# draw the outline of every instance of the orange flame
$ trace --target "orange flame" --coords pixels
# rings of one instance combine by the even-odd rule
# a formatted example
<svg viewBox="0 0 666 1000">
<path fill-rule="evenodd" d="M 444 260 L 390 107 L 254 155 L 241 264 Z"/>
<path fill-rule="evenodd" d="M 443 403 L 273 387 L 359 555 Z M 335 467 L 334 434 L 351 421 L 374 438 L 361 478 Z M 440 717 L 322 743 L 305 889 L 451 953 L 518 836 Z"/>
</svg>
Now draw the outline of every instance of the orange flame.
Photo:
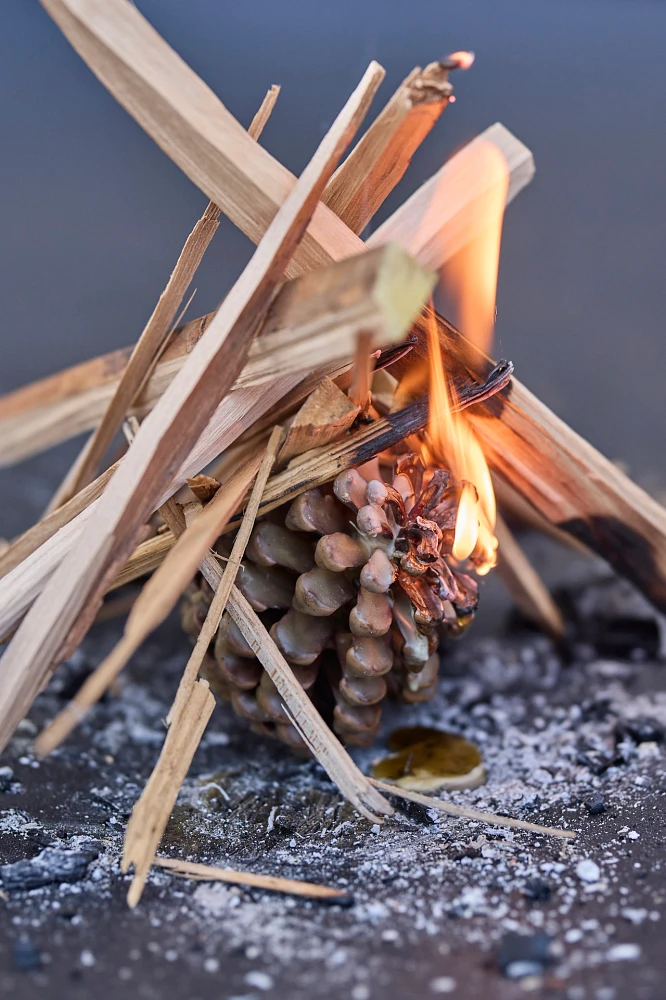
<svg viewBox="0 0 666 1000">
<path fill-rule="evenodd" d="M 465 70 L 469 69 L 473 64 L 475 57 L 474 53 L 469 51 L 458 51 L 453 53 L 447 57 L 447 61 L 457 63 L 457 68 Z"/>
<path fill-rule="evenodd" d="M 503 214 L 508 186 L 508 170 L 504 157 L 492 143 L 478 141 L 470 145 L 464 160 L 465 182 L 476 195 L 457 219 L 457 236 L 462 246 L 447 270 L 447 277 L 457 300 L 462 331 L 477 348 L 486 351 L 492 339 Z M 449 467 L 454 478 L 462 484 L 452 550 L 455 558 L 462 561 L 471 557 L 478 574 L 484 575 L 496 564 L 497 541 L 493 532 L 496 516 L 495 497 L 489 470 L 480 444 L 465 415 L 454 412 L 455 401 L 447 383 L 434 313 L 431 309 L 428 315 L 428 335 L 430 362 L 430 407 L 428 431 L 431 446 L 438 458 Z M 432 202 L 441 204 L 441 199 L 436 196 Z"/>
</svg>

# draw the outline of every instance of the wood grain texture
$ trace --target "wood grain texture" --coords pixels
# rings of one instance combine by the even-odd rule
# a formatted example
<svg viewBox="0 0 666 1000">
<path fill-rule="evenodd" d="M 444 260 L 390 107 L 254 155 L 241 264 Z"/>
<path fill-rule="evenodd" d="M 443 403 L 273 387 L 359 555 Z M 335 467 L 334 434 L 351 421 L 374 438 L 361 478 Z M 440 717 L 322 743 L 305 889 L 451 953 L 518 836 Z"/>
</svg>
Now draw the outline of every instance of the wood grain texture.
<svg viewBox="0 0 666 1000">
<path fill-rule="evenodd" d="M 323 200 L 356 234 L 360 234 L 404 175 L 416 150 L 431 131 L 447 105 L 453 89 L 448 80 L 449 69 L 440 63 L 432 63 L 424 70 L 418 67 L 405 79 L 378 116 L 332 177 L 325 191 Z"/>
<path fill-rule="evenodd" d="M 498 559 L 496 571 L 519 609 L 540 628 L 557 640 L 562 639 L 564 632 L 564 622 L 560 611 L 545 585 L 501 516 L 498 515 L 494 530 L 498 543 Z"/>
</svg>

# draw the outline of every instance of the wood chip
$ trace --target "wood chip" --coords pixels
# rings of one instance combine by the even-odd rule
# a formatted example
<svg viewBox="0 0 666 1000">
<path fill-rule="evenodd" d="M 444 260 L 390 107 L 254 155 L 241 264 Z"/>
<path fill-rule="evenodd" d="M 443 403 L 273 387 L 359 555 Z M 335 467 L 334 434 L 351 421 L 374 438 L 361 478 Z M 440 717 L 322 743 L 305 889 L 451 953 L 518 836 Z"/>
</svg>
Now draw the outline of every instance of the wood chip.
<svg viewBox="0 0 666 1000">
<path fill-rule="evenodd" d="M 326 189 L 323 200 L 355 233 L 360 234 L 405 173 L 414 153 L 429 133 L 446 107 L 453 89 L 448 80 L 448 68 L 440 63 L 432 63 L 424 70 L 417 66 L 407 77 L 331 179 Z"/>
</svg>

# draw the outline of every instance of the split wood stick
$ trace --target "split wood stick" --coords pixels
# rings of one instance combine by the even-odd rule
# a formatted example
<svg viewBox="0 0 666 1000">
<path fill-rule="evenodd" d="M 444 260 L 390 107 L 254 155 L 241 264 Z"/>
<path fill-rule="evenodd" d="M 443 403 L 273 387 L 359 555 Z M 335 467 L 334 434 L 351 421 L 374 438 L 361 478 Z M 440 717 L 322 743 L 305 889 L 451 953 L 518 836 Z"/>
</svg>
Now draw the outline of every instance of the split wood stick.
<svg viewBox="0 0 666 1000">
<path fill-rule="evenodd" d="M 370 249 L 390 241 L 401 245 L 423 264 L 436 270 L 482 231 L 487 222 L 484 215 L 473 210 L 476 204 L 482 207 L 490 179 L 478 172 L 472 174 L 466 169 L 467 163 L 472 161 L 479 144 L 490 143 L 502 153 L 506 161 L 509 177 L 509 185 L 506 198 L 508 204 L 533 178 L 535 170 L 532 152 L 500 123 L 495 123 L 479 135 L 447 162 L 385 221 L 368 239 L 366 244 Z"/>
<path fill-rule="evenodd" d="M 134 864 L 134 874 L 127 896 L 128 905 L 133 908 L 138 904 L 154 857 L 154 853 L 162 837 L 181 787 L 215 706 L 215 699 L 206 680 L 200 680 L 195 683 L 180 707 L 179 715 L 169 729 L 157 763 L 141 796 L 134 806 L 126 829 L 121 869 L 124 873 Z"/>
<path fill-rule="evenodd" d="M 5 682 L 0 693 L 0 747 L 4 746 L 47 679 L 63 642 L 80 641 L 92 622 L 107 587 L 134 549 L 141 526 L 151 514 L 160 493 L 205 427 L 221 399 L 229 392 L 245 361 L 252 337 L 265 314 L 278 281 L 302 236 L 335 165 L 361 121 L 380 74 L 372 63 L 271 224 L 246 269 L 228 294 L 206 332 L 153 411 L 144 421 L 132 446 L 99 500 L 96 515 L 89 521 L 76 547 L 57 569 L 12 640 L 3 658 Z M 81 0 L 82 5 L 115 12 L 121 1 L 112 6 Z"/>
<path fill-rule="evenodd" d="M 374 251 L 321 268 L 282 286 L 271 305 L 262 330 L 250 346 L 247 361 L 236 382 L 236 388 L 264 385 L 282 375 L 298 371 L 311 371 L 335 360 L 346 361 L 353 357 L 359 331 L 368 331 L 374 346 L 386 347 L 403 338 L 435 280 L 433 275 L 415 263 L 404 251 L 392 244 Z M 97 418 L 100 405 L 118 383 L 113 381 L 79 390 L 85 375 L 78 366 L 42 381 L 45 403 L 40 403 L 39 383 L 0 399 L 0 464 L 9 464 L 40 449 L 39 440 L 57 444 Z M 170 356 L 177 344 L 171 345 L 144 392 L 137 397 L 136 405 L 127 412 L 146 413 L 163 393 L 209 325 L 210 316 L 186 325 L 177 338 L 183 353 Z M 59 395 L 58 385 L 63 386 L 64 395 Z M 75 386 L 72 395 L 66 386 Z M 99 376 L 99 365 L 93 368 Z"/>
<path fill-rule="evenodd" d="M 94 427 L 101 417 L 113 394 L 132 350 L 128 348 L 83 363 L 0 397 L 0 467 L 21 460 Z M 469 202 L 478 196 L 478 191 L 456 190 L 461 201 L 458 211 L 432 219 L 428 227 L 423 227 L 423 219 L 439 183 L 446 183 L 450 174 L 459 172 L 456 165 L 464 149 L 446 164 L 411 200 L 410 219 L 404 219 L 404 209 L 399 209 L 369 241 L 370 247 L 393 240 L 412 244 L 417 254 L 426 254 L 436 269 L 460 249 L 459 216 L 468 211 Z M 143 415 L 153 407 L 205 330 L 213 314 L 209 314 L 185 325 L 174 337 L 138 399 L 134 412 Z M 494 142 L 506 157 L 510 173 L 508 202 L 529 182 L 535 171 L 530 151 L 502 125 L 497 124 L 486 130 L 477 139 Z M 250 385 L 254 377 L 251 359 L 243 376 Z M 354 252 L 361 252 L 366 246 L 356 238 Z M 418 233 L 425 238 L 425 246 L 415 240 Z"/>
<path fill-rule="evenodd" d="M 134 908 L 139 901 L 152 863 L 178 795 L 215 703 L 207 681 L 197 680 L 200 666 L 217 629 L 254 523 L 256 512 L 282 436 L 281 428 L 275 427 L 254 483 L 249 503 L 226 566 L 194 648 L 181 678 L 177 692 L 166 721 L 169 729 L 161 754 L 145 787 L 132 812 L 125 835 L 122 868 L 123 872 L 134 864 L 134 876 L 128 894 L 128 904 Z M 174 501 L 170 499 L 162 509 L 165 518 L 177 534 L 183 529 L 174 510 Z M 192 523 L 190 531 L 195 530 L 204 519 L 203 514 Z"/>
<path fill-rule="evenodd" d="M 218 587 L 215 592 L 198 637 L 181 679 L 175 700 L 166 719 L 168 726 L 177 715 L 184 699 L 188 697 L 197 677 L 206 652 L 217 631 L 254 525 L 261 500 L 284 433 L 280 427 L 274 427 L 251 491 L 250 497 Z M 173 534 L 177 534 L 178 528 L 169 517 L 168 522 Z"/>
<path fill-rule="evenodd" d="M 498 515 L 495 523 L 494 532 L 498 540 L 498 554 L 497 573 L 519 609 L 531 620 L 547 633 L 557 640 L 561 639 L 564 633 L 564 622 L 560 611 L 547 588 L 530 562 L 502 517 Z"/>
<path fill-rule="evenodd" d="M 147 636 L 165 620 L 196 573 L 198 565 L 242 499 L 249 484 L 259 468 L 262 455 L 255 455 L 242 466 L 228 482 L 223 485 L 204 511 L 179 538 L 156 573 L 147 581 L 127 620 L 122 637 L 108 656 L 86 680 L 73 699 L 46 728 L 36 740 L 36 752 L 43 757 L 60 745 L 109 687 Z"/>
<path fill-rule="evenodd" d="M 131 355 L 114 393 L 100 422 L 51 501 L 50 510 L 59 507 L 77 493 L 93 479 L 97 469 L 127 413 L 148 379 L 165 347 L 186 292 L 219 225 L 220 209 L 210 201 L 202 216 L 197 222 L 185 243 L 165 288 Z M 279 95 L 279 87 L 274 85 L 267 93 L 248 130 L 250 137 L 257 142 Z"/>
<path fill-rule="evenodd" d="M 290 425 L 279 455 L 279 461 L 282 465 L 295 456 L 314 447 L 323 446 L 340 437 L 349 429 L 360 412 L 360 407 L 354 404 L 346 394 L 329 378 L 324 378 L 301 406 Z"/>
<path fill-rule="evenodd" d="M 416 67 L 403 82 L 378 116 L 332 177 L 326 189 L 323 200 L 356 234 L 360 234 L 405 173 L 416 150 L 430 132 L 447 105 L 453 89 L 447 77 L 452 66 L 436 61 L 425 68 Z"/>
<path fill-rule="evenodd" d="M 370 355 L 370 338 L 366 332 L 362 331 L 358 336 L 353 368 L 351 374 L 351 384 L 349 390 L 349 399 L 365 413 L 371 402 L 371 383 L 374 359 Z"/>
<path fill-rule="evenodd" d="M 495 814 L 483 812 L 456 805 L 448 801 L 405 789 L 387 782 L 376 779 L 371 779 L 373 785 L 388 794 L 415 802 L 428 808 L 435 809 L 460 818 L 478 821 L 492 825 L 520 829 L 544 835 L 552 836 L 567 840 L 576 838 L 577 834 L 573 831 L 542 826 L 533 823 Z"/>
<path fill-rule="evenodd" d="M 229 869 L 176 859 L 157 857 L 154 860 L 155 865 L 170 871 L 174 874 L 200 881 L 218 881 L 315 899 L 333 899 L 348 898 L 348 893 L 344 890 L 320 885 L 304 881 L 237 871 Z"/>
<path fill-rule="evenodd" d="M 557 528 L 528 502 L 511 484 L 495 473 L 492 477 L 493 485 L 498 505 L 504 516 L 526 528 L 544 535 L 566 548 L 570 549 L 582 556 L 591 557 L 591 552 L 585 545 L 573 536 Z"/>
<path fill-rule="evenodd" d="M 293 175 L 252 139 L 209 88 L 167 44 L 128 0 L 42 0 L 43 5 L 79 54 L 105 86 L 174 162 L 254 243 L 258 243 L 294 185 Z M 361 251 L 355 236 L 324 204 L 317 206 L 309 229 L 286 267 L 290 277 Z M 372 85 L 366 89 L 364 108 L 365 112 L 385 72 L 375 62 Z"/>
</svg>

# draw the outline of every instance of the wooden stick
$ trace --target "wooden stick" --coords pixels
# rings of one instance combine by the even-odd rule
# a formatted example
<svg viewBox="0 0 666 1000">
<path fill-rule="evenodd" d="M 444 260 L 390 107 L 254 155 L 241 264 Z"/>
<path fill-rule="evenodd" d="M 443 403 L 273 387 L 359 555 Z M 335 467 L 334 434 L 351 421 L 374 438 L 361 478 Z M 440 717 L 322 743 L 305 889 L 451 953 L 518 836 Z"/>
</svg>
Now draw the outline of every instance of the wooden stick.
<svg viewBox="0 0 666 1000">
<path fill-rule="evenodd" d="M 548 590 L 501 516 L 497 515 L 494 531 L 499 542 L 497 572 L 519 609 L 548 634 L 557 640 L 561 639 L 564 633 L 564 622 L 560 611 Z"/>
<path fill-rule="evenodd" d="M 0 579 L 21 563 L 87 507 L 100 496 L 118 466 L 113 465 L 64 505 L 42 519 L 16 539 L 0 554 Z"/>
<path fill-rule="evenodd" d="M 202 216 L 197 222 L 184 245 L 166 286 L 131 355 L 114 393 L 100 422 L 51 502 L 50 509 L 58 508 L 94 479 L 97 468 L 130 408 L 145 385 L 168 341 L 172 326 L 187 290 L 219 225 L 220 208 L 210 201 Z M 265 96 L 261 106 L 247 132 L 254 141 L 258 140 L 277 100 L 280 88 L 274 85 Z"/>
<path fill-rule="evenodd" d="M 434 281 L 434 276 L 419 266 L 396 246 L 388 246 L 320 269 L 282 286 L 270 307 L 262 332 L 252 343 L 245 366 L 236 382 L 236 388 L 264 385 L 280 376 L 297 371 L 310 371 L 332 361 L 353 358 L 358 332 L 364 330 L 370 334 L 374 346 L 387 346 L 404 337 Z M 99 418 L 101 408 L 107 405 L 116 383 L 88 384 L 87 371 L 99 382 L 101 365 L 86 363 L 0 399 L 0 464 L 7 464 L 26 457 L 46 446 L 57 443 Z M 143 414 L 156 403 L 210 324 L 210 316 L 187 325 L 172 344 L 131 412 Z M 181 353 L 173 353 L 179 343 Z"/>
<path fill-rule="evenodd" d="M 575 839 L 578 835 L 573 831 L 541 826 L 530 822 L 479 811 L 456 805 L 441 799 L 405 789 L 387 782 L 371 778 L 372 784 L 386 793 L 418 803 L 428 808 L 432 808 L 460 818 L 473 820 L 493 825 L 519 829 L 544 835 L 554 836 L 563 839 Z"/>
<path fill-rule="evenodd" d="M 73 699 L 46 728 L 36 740 L 36 751 L 41 757 L 49 754 L 66 738 L 109 687 L 144 640 L 171 612 L 185 588 L 195 575 L 198 565 L 242 499 L 249 484 L 259 468 L 261 456 L 255 455 L 221 488 L 202 514 L 178 540 L 159 569 L 146 583 L 127 620 L 122 637 L 108 656 L 86 680 Z"/>
<path fill-rule="evenodd" d="M 153 860 L 156 865 L 179 875 L 202 881 L 218 881 L 257 888 L 315 899 L 334 899 L 349 896 L 346 891 L 303 881 L 243 872 L 176 859 L 157 857 Z"/>
<path fill-rule="evenodd" d="M 258 243 L 294 185 L 293 176 L 250 137 L 209 88 L 164 41 L 128 0 L 42 0 L 43 5 L 82 58 L 119 102 L 177 165 L 254 243 Z M 323 204 L 317 206 L 309 231 L 286 267 L 289 278 L 360 251 L 357 237 Z M 385 72 L 375 62 L 372 84 L 366 88 L 363 112 L 367 108 Z"/>
<path fill-rule="evenodd" d="M 227 605 L 231 616 L 278 690 L 291 719 L 319 762 L 342 793 L 363 816 L 375 823 L 381 823 L 381 817 L 393 813 L 390 805 L 372 786 L 369 780 L 356 766 L 331 729 L 326 725 L 294 675 L 292 670 L 258 617 L 240 591 L 234 585 Z"/>
<path fill-rule="evenodd" d="M 128 905 L 133 909 L 139 902 L 156 850 L 174 806 L 179 791 L 188 771 L 215 705 L 215 699 L 206 680 L 200 680 L 195 683 L 180 707 L 179 715 L 169 729 L 157 763 L 140 798 L 135 804 L 126 829 L 121 869 L 124 873 L 134 864 L 134 876 L 128 892 Z"/>
<path fill-rule="evenodd" d="M 435 62 L 423 69 L 416 67 L 403 82 L 362 138 L 334 174 L 326 188 L 323 200 L 349 227 L 354 233 L 360 234 L 405 173 L 414 153 L 429 133 L 446 107 L 453 89 L 448 79 L 450 67 L 442 63 Z"/>
<path fill-rule="evenodd" d="M 560 545 L 570 549 L 582 556 L 591 557 L 591 552 L 584 544 L 577 539 L 556 527 L 538 511 L 507 481 L 495 473 L 492 477 L 493 484 L 498 505 L 504 516 L 528 529 L 545 535 Z"/>
<path fill-rule="evenodd" d="M 126 872 L 133 863 L 135 872 L 128 896 L 129 907 L 136 906 L 141 896 L 147 876 L 174 805 L 215 703 L 206 681 L 196 680 L 204 656 L 217 629 L 254 523 L 256 512 L 282 436 L 281 428 L 275 428 L 268 445 L 255 481 L 248 506 L 219 586 L 216 591 L 196 644 L 183 673 L 174 701 L 166 720 L 169 729 L 163 749 L 147 784 L 133 809 L 125 835 L 122 870 Z M 181 526 L 173 519 L 173 510 L 164 510 L 165 517 L 177 532 Z M 192 522 L 195 529 L 203 519 L 203 515 Z"/>
<path fill-rule="evenodd" d="M 177 715 L 182 701 L 188 697 L 198 675 L 203 659 L 218 628 L 255 522 L 259 505 L 283 435 L 281 427 L 275 427 L 270 438 L 255 481 L 219 585 L 216 590 L 202 627 L 180 682 L 174 703 L 167 717 L 167 725 Z"/>
<path fill-rule="evenodd" d="M 499 122 L 484 131 L 452 158 L 408 199 L 368 238 L 366 246 L 372 248 L 390 241 L 400 244 L 425 266 L 437 269 L 479 233 L 485 225 L 485 217 L 473 212 L 474 204 L 482 205 L 488 179 L 478 176 L 471 177 L 465 166 L 467 159 L 474 155 L 474 147 L 479 144 L 490 142 L 504 155 L 509 173 L 507 204 L 529 183 L 534 175 L 534 161 L 531 151 Z M 437 197 L 438 192 L 447 192 L 444 201 Z"/>
</svg>

